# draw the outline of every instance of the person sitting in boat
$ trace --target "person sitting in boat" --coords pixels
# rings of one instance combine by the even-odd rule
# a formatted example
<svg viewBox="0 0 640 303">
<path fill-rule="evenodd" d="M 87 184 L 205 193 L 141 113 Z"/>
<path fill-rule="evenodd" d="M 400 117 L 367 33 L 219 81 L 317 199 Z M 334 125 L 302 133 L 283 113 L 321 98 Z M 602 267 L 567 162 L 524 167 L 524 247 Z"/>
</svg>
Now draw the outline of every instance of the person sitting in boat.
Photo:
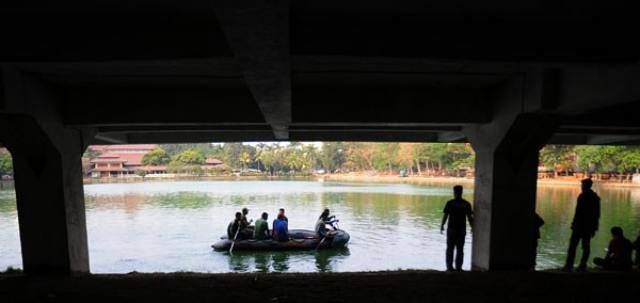
<svg viewBox="0 0 640 303">
<path fill-rule="evenodd" d="M 288 227 L 288 222 L 285 217 L 284 214 L 279 214 L 277 218 L 277 219 L 273 221 L 273 230 L 272 228 L 273 238 L 281 242 L 285 242 L 289 240 Z"/>
<path fill-rule="evenodd" d="M 262 240 L 270 238 L 270 234 L 269 232 L 267 220 L 268 220 L 268 214 L 265 212 L 263 212 L 260 219 L 256 220 L 253 237 L 257 240 Z"/>
<path fill-rule="evenodd" d="M 277 218 L 278 217 L 282 216 L 284 219 L 284 220 L 288 222 L 288 219 L 285 214 L 285 210 L 284 208 L 280 208 L 278 212 Z"/>
<path fill-rule="evenodd" d="M 241 237 L 239 230 L 241 225 L 241 221 L 242 215 L 240 212 L 236 212 L 235 217 L 233 221 L 229 223 L 227 230 L 227 234 L 228 238 L 232 240 Z M 237 232 L 237 237 L 236 235 Z"/>
<path fill-rule="evenodd" d="M 241 237 L 244 239 L 249 239 L 253 236 L 254 230 L 252 226 L 250 226 L 252 219 L 250 222 L 247 218 L 247 216 L 249 212 L 248 208 L 243 208 L 240 223 L 240 232 L 243 236 Z"/>
<path fill-rule="evenodd" d="M 329 209 L 325 209 L 321 214 L 319 217 L 317 223 L 316 221 L 315 232 L 322 238 L 327 237 L 331 237 L 335 234 L 335 230 L 330 230 L 326 228 L 326 225 L 330 225 L 333 226 L 332 224 L 336 222 L 335 216 L 330 216 L 330 211 Z"/>
</svg>

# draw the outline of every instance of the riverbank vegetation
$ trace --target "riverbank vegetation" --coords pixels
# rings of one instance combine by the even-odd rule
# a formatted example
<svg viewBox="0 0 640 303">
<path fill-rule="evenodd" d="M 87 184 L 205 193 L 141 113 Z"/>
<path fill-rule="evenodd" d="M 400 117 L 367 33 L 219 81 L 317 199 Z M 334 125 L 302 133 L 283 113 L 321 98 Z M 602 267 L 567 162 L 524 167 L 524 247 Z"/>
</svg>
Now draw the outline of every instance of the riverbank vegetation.
<svg viewBox="0 0 640 303">
<path fill-rule="evenodd" d="M 473 175 L 475 155 L 471 145 L 462 143 L 384 143 L 362 142 L 326 142 L 318 144 L 292 142 L 288 143 L 266 143 L 250 144 L 236 143 L 214 144 L 164 144 L 146 154 L 142 159 L 143 165 L 156 166 L 166 166 L 168 173 L 175 173 L 221 175 L 233 173 L 267 175 L 307 175 L 321 173 L 358 173 L 370 175 L 404 175 L 456 177 Z M 540 152 L 540 176 L 544 178 L 579 175 L 584 176 L 589 175 L 596 179 L 630 180 L 634 174 L 640 173 L 640 147 L 630 146 L 593 146 L 547 145 Z M 0 175 L 12 175 L 12 163 L 10 154 L 5 150 L 0 150 Z M 220 159 L 225 164 L 208 170 L 202 167 L 208 158 Z M 87 154 L 86 157 L 95 157 L 97 154 Z"/>
<path fill-rule="evenodd" d="M 325 142 L 319 145 L 293 142 L 287 144 L 274 143 L 270 144 L 262 143 L 253 145 L 238 143 L 216 144 L 176 144 L 164 145 L 144 157 L 145 165 L 169 165 L 175 172 L 191 165 L 195 169 L 209 157 L 217 158 L 223 161 L 227 170 L 261 172 L 272 175 L 327 173 L 350 173 L 383 174 L 387 175 L 400 174 L 426 176 L 463 176 L 473 174 L 475 154 L 470 144 L 454 143 L 383 143 L 361 142 Z M 625 180 L 640 171 L 640 148 L 628 146 L 589 146 L 547 145 L 540 152 L 540 171 L 548 177 L 570 176 L 578 173 L 582 175 L 590 175 L 597 179 L 605 179 L 609 178 Z"/>
</svg>

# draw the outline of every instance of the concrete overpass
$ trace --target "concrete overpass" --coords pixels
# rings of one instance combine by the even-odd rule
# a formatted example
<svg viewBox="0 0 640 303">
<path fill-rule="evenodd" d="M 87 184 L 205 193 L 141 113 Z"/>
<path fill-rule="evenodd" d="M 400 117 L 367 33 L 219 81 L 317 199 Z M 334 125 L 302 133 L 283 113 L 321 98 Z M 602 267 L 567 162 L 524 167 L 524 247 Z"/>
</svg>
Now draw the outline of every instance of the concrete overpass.
<svg viewBox="0 0 640 303">
<path fill-rule="evenodd" d="M 477 220 L 473 242 L 473 268 L 480 270 L 519 270 L 527 268 L 531 255 L 531 240 L 520 235 L 531 234 L 538 150 L 546 143 L 589 144 L 637 144 L 640 140 L 640 48 L 635 42 L 636 14 L 631 1 L 608 1 L 605 8 L 580 1 L 413 1 L 255 0 L 246 1 L 164 0 L 112 1 L 97 0 L 50 3 L 8 1 L 0 5 L 0 124 L 0 140 L 13 153 L 24 269 L 28 274 L 89 272 L 80 157 L 88 144 L 293 140 L 308 141 L 356 140 L 438 142 L 471 142 L 477 153 L 475 203 Z"/>
</svg>

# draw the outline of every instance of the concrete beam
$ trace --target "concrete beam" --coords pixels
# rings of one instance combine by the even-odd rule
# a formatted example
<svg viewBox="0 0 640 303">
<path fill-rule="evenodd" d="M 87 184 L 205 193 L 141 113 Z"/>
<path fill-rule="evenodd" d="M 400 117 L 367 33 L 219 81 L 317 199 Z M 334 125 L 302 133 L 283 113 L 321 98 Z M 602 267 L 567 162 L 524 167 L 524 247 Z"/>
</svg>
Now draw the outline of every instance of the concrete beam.
<svg viewBox="0 0 640 303">
<path fill-rule="evenodd" d="M 634 136 L 624 135 L 609 135 L 605 136 L 601 135 L 599 136 L 590 136 L 585 144 L 592 145 L 635 145 L 640 139 L 639 135 Z"/>
<path fill-rule="evenodd" d="M 438 142 L 446 142 L 444 143 L 462 142 L 466 140 L 466 135 L 462 132 L 443 132 L 438 134 Z"/>
<path fill-rule="evenodd" d="M 562 84 L 560 92 L 561 96 L 558 112 L 560 114 L 574 115 L 581 114 L 600 109 L 622 104 L 636 102 L 640 99 L 640 67 L 636 65 L 632 65 L 573 68 L 568 68 L 564 69 L 560 80 Z"/>
<path fill-rule="evenodd" d="M 288 139 L 288 127 L 291 122 L 291 84 L 289 10 L 289 0 L 268 1 L 264 0 L 240 1 L 225 0 L 215 2 L 215 10 L 228 42 L 242 71 L 248 87 L 259 106 L 267 123 L 271 125 L 276 139 L 281 140 Z"/>
</svg>

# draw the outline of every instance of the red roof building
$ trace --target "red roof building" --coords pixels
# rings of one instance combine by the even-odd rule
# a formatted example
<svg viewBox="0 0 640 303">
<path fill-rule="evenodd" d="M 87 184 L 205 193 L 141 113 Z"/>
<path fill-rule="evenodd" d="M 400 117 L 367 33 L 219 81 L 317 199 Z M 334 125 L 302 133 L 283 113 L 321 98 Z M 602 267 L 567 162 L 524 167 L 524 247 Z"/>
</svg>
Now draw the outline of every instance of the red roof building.
<svg viewBox="0 0 640 303">
<path fill-rule="evenodd" d="M 166 173 L 166 166 L 142 166 L 142 159 L 146 153 L 158 147 L 158 145 L 152 144 L 142 144 L 140 145 L 115 145 L 93 146 L 88 147 L 93 151 L 102 152 L 102 154 L 90 160 L 91 169 L 90 170 L 92 177 L 120 177 L 134 174 L 138 171 L 141 170 L 148 174 Z"/>
<path fill-rule="evenodd" d="M 207 158 L 204 164 L 203 165 L 204 168 L 208 168 L 215 167 L 222 165 L 224 163 L 220 160 L 215 158 Z"/>
</svg>

